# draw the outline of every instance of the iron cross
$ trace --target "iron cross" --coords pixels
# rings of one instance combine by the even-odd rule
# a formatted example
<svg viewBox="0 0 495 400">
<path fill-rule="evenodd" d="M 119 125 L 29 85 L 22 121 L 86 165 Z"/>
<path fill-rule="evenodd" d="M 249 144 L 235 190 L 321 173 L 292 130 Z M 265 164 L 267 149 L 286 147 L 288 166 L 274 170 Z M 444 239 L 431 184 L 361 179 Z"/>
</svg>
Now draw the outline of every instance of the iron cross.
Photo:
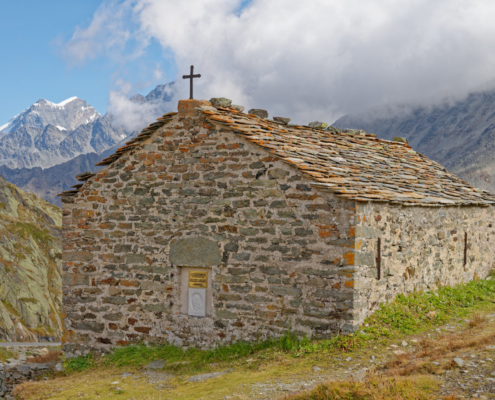
<svg viewBox="0 0 495 400">
<path fill-rule="evenodd" d="M 196 75 L 193 74 L 194 68 L 193 64 L 192 66 L 191 64 L 190 71 L 190 75 L 183 75 L 183 79 L 190 79 L 190 99 L 193 99 L 193 78 L 200 78 L 201 76 L 200 74 L 196 74 Z"/>
</svg>

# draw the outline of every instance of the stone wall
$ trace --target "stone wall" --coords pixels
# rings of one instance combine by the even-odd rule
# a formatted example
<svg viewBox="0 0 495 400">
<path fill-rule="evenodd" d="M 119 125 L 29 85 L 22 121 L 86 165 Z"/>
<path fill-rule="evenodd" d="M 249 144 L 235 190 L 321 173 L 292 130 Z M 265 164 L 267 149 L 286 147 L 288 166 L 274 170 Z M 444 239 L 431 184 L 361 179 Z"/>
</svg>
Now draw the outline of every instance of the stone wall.
<svg viewBox="0 0 495 400">
<path fill-rule="evenodd" d="M 0 365 L 0 399 L 13 400 L 15 399 L 14 390 L 16 386 L 22 383 L 31 381 L 38 380 L 54 372 L 49 364 L 45 364 L 25 363 L 27 364 L 5 365 Z"/>
<path fill-rule="evenodd" d="M 280 161 L 265 150 L 218 126 L 209 125 L 195 110 L 198 101 L 180 102 L 179 113 L 170 123 L 156 131 L 143 147 L 126 154 L 89 180 L 77 196 L 64 199 L 64 251 L 63 258 L 65 323 L 64 350 L 68 356 L 89 351 L 106 351 L 112 346 L 138 341 L 153 342 L 166 341 L 180 345 L 208 346 L 242 339 L 253 340 L 282 334 L 289 330 L 312 337 L 328 336 L 339 331 L 348 332 L 355 329 L 353 259 L 355 212 L 354 204 L 317 191 L 296 169 Z M 181 292 L 181 266 L 211 269 L 211 317 L 202 318 L 185 316 Z"/>
<path fill-rule="evenodd" d="M 356 242 L 355 265 L 360 274 L 356 278 L 356 305 L 358 316 L 355 323 L 359 324 L 382 303 L 391 300 L 399 293 L 407 293 L 420 290 L 434 290 L 440 286 L 453 286 L 458 283 L 467 282 L 477 277 L 485 277 L 495 266 L 495 211 L 493 207 L 452 207 L 407 207 L 382 203 L 357 203 L 356 208 Z M 377 239 L 381 238 L 381 279 L 377 281 Z M 465 231 L 468 235 L 467 246 L 467 262 L 464 266 Z"/>
</svg>

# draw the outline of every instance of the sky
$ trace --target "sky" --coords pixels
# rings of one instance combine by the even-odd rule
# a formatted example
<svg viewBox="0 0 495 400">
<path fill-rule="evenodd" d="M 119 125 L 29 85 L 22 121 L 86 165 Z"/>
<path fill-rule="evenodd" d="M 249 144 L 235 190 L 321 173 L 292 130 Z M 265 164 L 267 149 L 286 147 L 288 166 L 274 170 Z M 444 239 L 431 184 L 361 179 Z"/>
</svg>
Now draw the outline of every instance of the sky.
<svg viewBox="0 0 495 400">
<path fill-rule="evenodd" d="M 202 77 L 195 82 L 195 98 L 226 97 L 247 108 L 266 108 L 270 115 L 289 117 L 299 124 L 317 120 L 331 123 L 340 116 L 386 105 L 433 105 L 462 98 L 471 92 L 495 89 L 495 2 L 491 0 L 276 0 L 158 0 L 57 1 L 42 2 L 27 0 L 18 2 L 0 2 L 0 41 L 3 61 L 0 65 L 0 125 L 40 98 L 58 102 L 75 95 L 87 101 L 103 114 L 108 110 L 116 115 L 115 122 L 134 129 L 149 122 L 152 112 L 128 101 L 129 96 L 136 93 L 146 94 L 152 87 L 177 79 L 177 91 L 169 105 L 171 111 L 176 109 L 178 100 L 188 98 L 188 83 L 180 78 L 193 63 Z"/>
</svg>

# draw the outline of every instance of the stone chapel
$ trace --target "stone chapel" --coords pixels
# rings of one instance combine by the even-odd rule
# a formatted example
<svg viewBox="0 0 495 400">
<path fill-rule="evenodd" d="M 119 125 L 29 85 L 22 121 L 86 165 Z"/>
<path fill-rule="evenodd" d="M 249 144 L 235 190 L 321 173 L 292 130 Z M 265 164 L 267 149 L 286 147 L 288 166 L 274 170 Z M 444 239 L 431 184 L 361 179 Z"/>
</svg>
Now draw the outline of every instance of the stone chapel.
<svg viewBox="0 0 495 400">
<path fill-rule="evenodd" d="M 168 342 L 182 346 L 207 347 L 241 340 L 256 341 L 291 331 L 314 339 L 355 331 L 378 306 L 399 294 L 451 285 L 486 276 L 494 266 L 495 239 L 494 214 L 495 195 L 471 186 L 438 164 L 413 150 L 405 141 L 386 141 L 364 131 L 340 130 L 315 121 L 307 126 L 290 124 L 288 118 L 269 118 L 265 110 L 251 110 L 247 113 L 226 99 L 179 101 L 178 111 L 165 114 L 115 153 L 98 164 L 105 166 L 96 173 L 82 173 L 77 178 L 82 182 L 63 194 L 63 290 L 65 313 L 64 351 L 67 355 L 107 351 L 113 347 L 141 341 L 149 343 Z"/>
</svg>

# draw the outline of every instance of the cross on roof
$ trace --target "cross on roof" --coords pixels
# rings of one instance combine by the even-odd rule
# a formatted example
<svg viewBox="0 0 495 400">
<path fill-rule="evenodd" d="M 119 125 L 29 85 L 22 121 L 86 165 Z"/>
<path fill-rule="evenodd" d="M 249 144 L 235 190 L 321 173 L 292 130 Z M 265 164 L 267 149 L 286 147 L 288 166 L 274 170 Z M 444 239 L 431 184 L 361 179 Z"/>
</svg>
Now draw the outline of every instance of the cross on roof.
<svg viewBox="0 0 495 400">
<path fill-rule="evenodd" d="M 199 74 L 194 75 L 193 73 L 194 67 L 195 66 L 191 65 L 190 70 L 190 75 L 183 75 L 183 79 L 190 79 L 190 99 L 193 99 L 193 78 L 199 78 L 202 76 Z"/>
</svg>

